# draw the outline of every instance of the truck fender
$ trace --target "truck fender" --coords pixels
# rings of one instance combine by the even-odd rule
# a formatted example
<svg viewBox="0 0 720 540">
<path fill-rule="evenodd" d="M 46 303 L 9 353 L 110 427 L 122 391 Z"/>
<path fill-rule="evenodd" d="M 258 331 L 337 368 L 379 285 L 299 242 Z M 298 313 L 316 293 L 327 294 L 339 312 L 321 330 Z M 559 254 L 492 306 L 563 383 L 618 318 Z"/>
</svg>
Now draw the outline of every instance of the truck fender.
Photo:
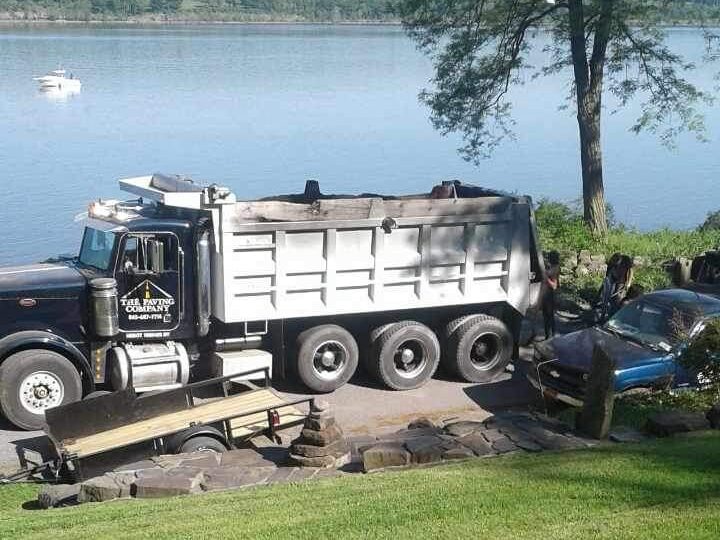
<svg viewBox="0 0 720 540">
<path fill-rule="evenodd" d="M 21 331 L 0 339 L 0 363 L 13 353 L 23 350 L 36 348 L 55 351 L 61 354 L 71 361 L 81 375 L 85 392 L 91 392 L 96 388 L 92 374 L 92 369 L 88 360 L 74 344 L 58 335 L 50 332 L 32 330 L 34 331 Z"/>
<path fill-rule="evenodd" d="M 182 431 L 169 436 L 165 441 L 165 450 L 168 452 L 173 453 L 177 452 L 184 443 L 193 437 L 201 435 L 208 436 L 218 440 L 229 450 L 230 446 L 225 435 L 218 429 L 210 425 L 201 424 L 199 425 L 192 426 Z"/>
</svg>

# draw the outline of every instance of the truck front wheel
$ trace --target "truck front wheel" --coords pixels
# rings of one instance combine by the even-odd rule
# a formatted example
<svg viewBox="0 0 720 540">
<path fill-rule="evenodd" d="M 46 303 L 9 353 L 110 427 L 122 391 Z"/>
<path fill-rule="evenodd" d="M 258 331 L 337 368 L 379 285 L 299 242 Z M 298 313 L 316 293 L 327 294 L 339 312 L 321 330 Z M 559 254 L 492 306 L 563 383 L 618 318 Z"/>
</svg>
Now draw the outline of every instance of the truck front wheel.
<svg viewBox="0 0 720 540">
<path fill-rule="evenodd" d="M 11 423 L 25 430 L 41 429 L 45 423 L 44 410 L 80 400 L 82 396 L 82 383 L 79 373 L 70 361 L 59 353 L 47 350 L 24 350 L 9 356 L 0 366 L 0 411 Z"/>
<path fill-rule="evenodd" d="M 490 382 L 504 371 L 511 359 L 513 350 L 513 340 L 510 332 L 505 324 L 499 319 L 486 315 L 474 315 L 455 320 L 448 324 L 446 335 L 446 366 L 456 375 L 468 382 Z"/>
<path fill-rule="evenodd" d="M 336 325 L 321 325 L 304 331 L 297 337 L 297 369 L 299 377 L 311 390 L 318 392 L 331 392 L 348 382 L 355 372 L 358 364 L 358 346 L 353 336 L 345 329 Z"/>
<path fill-rule="evenodd" d="M 371 346 L 372 352 L 368 363 L 372 371 L 380 381 L 393 390 L 410 390 L 424 385 L 433 375 L 437 369 L 440 357 L 440 347 L 437 337 L 431 329 L 421 323 L 413 321 L 403 321 L 382 327 L 372 334 L 374 338 Z"/>
</svg>

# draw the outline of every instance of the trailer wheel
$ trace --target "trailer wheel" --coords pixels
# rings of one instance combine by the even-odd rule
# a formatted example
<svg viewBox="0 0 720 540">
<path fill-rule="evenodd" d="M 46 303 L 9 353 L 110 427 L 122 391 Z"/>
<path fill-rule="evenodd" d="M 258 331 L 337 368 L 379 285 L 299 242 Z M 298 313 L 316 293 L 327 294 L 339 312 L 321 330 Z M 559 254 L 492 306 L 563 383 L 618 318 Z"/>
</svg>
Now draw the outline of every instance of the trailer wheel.
<svg viewBox="0 0 720 540">
<path fill-rule="evenodd" d="M 25 430 L 41 429 L 45 423 L 45 409 L 80 400 L 82 395 L 82 382 L 78 372 L 70 361 L 59 353 L 47 350 L 36 349 L 21 351 L 10 356 L 0 365 L 0 411 L 11 423 Z"/>
<path fill-rule="evenodd" d="M 373 341 L 369 364 L 377 378 L 388 387 L 395 390 L 410 390 L 424 385 L 433 375 L 437 369 L 440 357 L 440 346 L 436 335 L 430 328 L 416 321 L 403 321 L 384 327 L 383 331 L 374 334 L 377 338 Z"/>
<path fill-rule="evenodd" d="M 461 378 L 469 382 L 487 382 L 491 381 L 504 371 L 511 359 L 513 350 L 513 338 L 506 325 L 499 319 L 486 315 L 473 315 L 454 320 L 448 324 L 446 332 L 447 340 L 445 364 L 448 369 Z"/>
<path fill-rule="evenodd" d="M 191 438 L 184 442 L 179 448 L 178 453 L 210 452 L 221 453 L 227 451 L 226 446 L 219 440 L 213 437 L 204 435 L 200 435 Z"/>
<path fill-rule="evenodd" d="M 319 392 L 331 392 L 348 382 L 355 372 L 358 364 L 359 350 L 355 339 L 348 331 L 338 325 L 321 325 L 304 331 L 297 337 L 297 366 L 298 374 L 304 384 L 314 391 Z"/>
</svg>

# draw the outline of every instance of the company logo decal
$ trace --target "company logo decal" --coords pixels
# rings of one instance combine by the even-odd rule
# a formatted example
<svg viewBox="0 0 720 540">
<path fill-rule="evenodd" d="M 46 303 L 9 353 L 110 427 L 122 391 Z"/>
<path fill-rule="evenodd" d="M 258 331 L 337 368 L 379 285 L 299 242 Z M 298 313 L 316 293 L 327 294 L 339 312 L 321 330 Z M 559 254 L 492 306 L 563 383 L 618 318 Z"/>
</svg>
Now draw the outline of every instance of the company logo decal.
<svg viewBox="0 0 720 540">
<path fill-rule="evenodd" d="M 125 295 L 119 299 L 121 309 L 125 312 L 128 321 L 160 321 L 164 323 L 168 323 L 172 322 L 172 316 L 170 312 L 171 307 L 175 305 L 175 300 L 172 296 L 150 281 L 145 280 Z"/>
</svg>

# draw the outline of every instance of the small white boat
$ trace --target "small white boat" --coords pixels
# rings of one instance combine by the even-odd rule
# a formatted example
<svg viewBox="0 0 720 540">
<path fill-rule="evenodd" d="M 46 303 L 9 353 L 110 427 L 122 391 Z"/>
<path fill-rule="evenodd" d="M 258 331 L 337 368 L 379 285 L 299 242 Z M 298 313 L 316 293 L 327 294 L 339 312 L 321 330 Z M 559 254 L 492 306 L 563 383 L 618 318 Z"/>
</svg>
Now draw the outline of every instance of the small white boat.
<svg viewBox="0 0 720 540">
<path fill-rule="evenodd" d="M 82 82 L 71 74 L 70 77 L 66 77 L 66 72 L 63 68 L 58 70 L 54 70 L 41 77 L 34 77 L 34 80 L 39 82 L 41 89 L 54 88 L 62 90 L 79 90 Z"/>
</svg>

